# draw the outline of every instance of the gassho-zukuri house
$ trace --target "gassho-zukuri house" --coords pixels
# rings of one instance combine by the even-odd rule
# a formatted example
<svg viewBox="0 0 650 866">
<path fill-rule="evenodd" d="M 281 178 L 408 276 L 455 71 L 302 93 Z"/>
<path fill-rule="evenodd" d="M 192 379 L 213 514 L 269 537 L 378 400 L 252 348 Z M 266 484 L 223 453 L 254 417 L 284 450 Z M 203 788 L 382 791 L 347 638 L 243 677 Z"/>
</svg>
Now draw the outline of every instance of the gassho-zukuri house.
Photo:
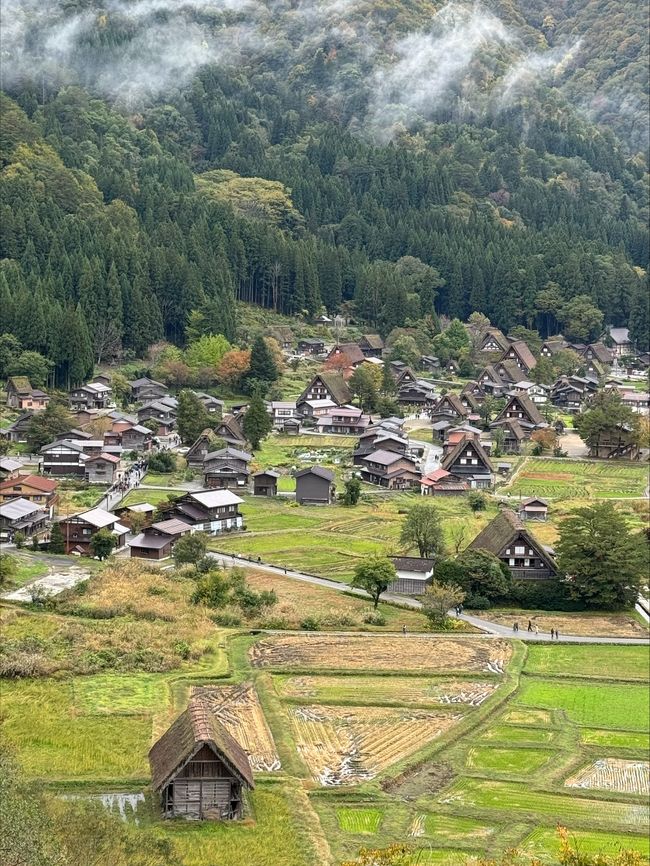
<svg viewBox="0 0 650 866">
<path fill-rule="evenodd" d="M 218 719 L 205 701 L 195 696 L 187 708 L 153 746 L 149 753 L 153 790 L 160 798 L 162 813 L 165 818 L 180 817 L 194 819 L 230 820 L 243 817 L 243 792 L 254 787 L 253 773 L 246 753 Z"/>
</svg>

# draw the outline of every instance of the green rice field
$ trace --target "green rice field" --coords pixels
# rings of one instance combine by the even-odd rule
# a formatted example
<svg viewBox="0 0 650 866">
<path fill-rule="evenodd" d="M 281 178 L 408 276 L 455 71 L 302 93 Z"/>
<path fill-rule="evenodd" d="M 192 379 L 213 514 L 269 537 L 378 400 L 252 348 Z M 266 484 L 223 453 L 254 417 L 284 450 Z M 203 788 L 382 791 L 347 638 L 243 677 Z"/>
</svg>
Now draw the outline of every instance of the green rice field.
<svg viewBox="0 0 650 866">
<path fill-rule="evenodd" d="M 573 499 L 580 500 L 592 498 L 601 499 L 643 497 L 648 485 L 647 466 L 641 462 L 605 461 L 589 461 L 528 457 L 523 461 L 511 482 L 500 491 L 506 494 L 516 496 L 539 496 L 552 499 L 563 500 Z"/>
</svg>

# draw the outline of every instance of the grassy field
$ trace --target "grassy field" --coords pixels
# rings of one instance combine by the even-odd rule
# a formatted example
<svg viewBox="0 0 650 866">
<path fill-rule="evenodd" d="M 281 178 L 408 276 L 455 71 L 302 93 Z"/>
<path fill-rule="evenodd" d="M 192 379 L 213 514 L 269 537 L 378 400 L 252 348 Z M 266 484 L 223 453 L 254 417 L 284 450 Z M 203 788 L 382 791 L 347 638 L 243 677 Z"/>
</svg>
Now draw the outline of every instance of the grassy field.
<svg viewBox="0 0 650 866">
<path fill-rule="evenodd" d="M 579 849 L 582 854 L 606 854 L 615 855 L 622 849 L 638 851 L 644 857 L 650 857 L 650 840 L 646 836 L 631 834 L 611 833 L 611 834 L 595 831 L 578 831 L 571 832 L 570 839 Z M 555 828 L 542 828 L 535 829 L 522 845 L 522 850 L 541 857 L 544 862 L 547 856 L 556 854 L 557 848 L 557 833 Z"/>
<path fill-rule="evenodd" d="M 516 496 L 539 496 L 557 500 L 643 497 L 648 484 L 647 467 L 642 463 L 615 461 L 584 461 L 529 457 L 520 466 L 513 480 L 500 492 Z"/>
<path fill-rule="evenodd" d="M 129 491 L 119 504 L 120 507 L 124 507 L 138 504 L 146 502 L 155 505 L 162 501 L 166 501 L 169 495 L 182 495 L 182 491 L 178 489 L 147 489 L 140 488 Z"/>
<path fill-rule="evenodd" d="M 650 654 L 645 646 L 587 645 L 563 645 L 533 644 L 528 649 L 528 655 L 525 668 L 527 672 L 557 676 L 571 676 L 639 680 L 646 682 L 650 677 Z"/>
<path fill-rule="evenodd" d="M 579 725 L 637 731 L 647 731 L 650 723 L 650 707 L 646 685 L 639 685 L 607 683 L 599 684 L 597 688 L 593 684 L 556 680 L 526 679 L 515 703 L 536 707 L 559 709 L 566 711 L 569 719 Z"/>
<path fill-rule="evenodd" d="M 553 756 L 553 752 L 528 748 L 504 748 L 476 746 L 471 748 L 468 752 L 466 766 L 473 770 L 492 771 L 500 773 L 528 776 L 543 767 Z"/>
</svg>

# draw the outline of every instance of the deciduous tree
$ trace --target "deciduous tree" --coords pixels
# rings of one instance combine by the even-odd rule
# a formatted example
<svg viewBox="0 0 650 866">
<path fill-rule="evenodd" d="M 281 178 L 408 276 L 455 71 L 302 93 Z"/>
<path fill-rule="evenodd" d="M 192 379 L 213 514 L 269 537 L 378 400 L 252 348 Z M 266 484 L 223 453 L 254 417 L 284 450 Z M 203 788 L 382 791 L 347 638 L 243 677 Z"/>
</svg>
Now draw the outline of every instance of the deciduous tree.
<svg viewBox="0 0 650 866">
<path fill-rule="evenodd" d="M 95 533 L 91 538 L 89 546 L 94 556 L 102 561 L 109 557 L 116 546 L 117 540 L 109 528 L 102 528 Z"/>
<path fill-rule="evenodd" d="M 432 628 L 446 628 L 449 623 L 448 611 L 452 608 L 462 604 L 467 595 L 460 586 L 452 583 L 442 583 L 434 579 L 431 584 L 427 586 L 421 599 L 422 609 Z"/>
<path fill-rule="evenodd" d="M 386 591 L 388 587 L 396 578 L 396 570 L 392 561 L 386 557 L 377 555 L 364 558 L 355 566 L 352 586 L 365 590 L 372 597 L 374 609 L 378 607 L 380 596 Z"/>
<path fill-rule="evenodd" d="M 437 557 L 443 552 L 444 546 L 442 523 L 437 510 L 434 505 L 426 503 L 417 503 L 410 508 L 402 525 L 400 536 L 400 543 L 408 549 L 417 547 L 420 557 Z"/>
</svg>

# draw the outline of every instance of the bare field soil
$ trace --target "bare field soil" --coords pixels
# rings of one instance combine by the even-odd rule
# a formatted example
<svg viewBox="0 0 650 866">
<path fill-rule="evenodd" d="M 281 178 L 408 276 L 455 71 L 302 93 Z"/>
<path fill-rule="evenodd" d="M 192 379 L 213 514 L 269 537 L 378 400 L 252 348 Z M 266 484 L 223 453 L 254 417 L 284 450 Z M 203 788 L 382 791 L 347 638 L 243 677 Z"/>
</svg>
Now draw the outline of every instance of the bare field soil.
<svg viewBox="0 0 650 866">
<path fill-rule="evenodd" d="M 613 758 L 606 758 L 597 760 L 565 781 L 566 787 L 573 787 L 614 791 L 627 794 L 638 794 L 648 796 L 650 792 L 650 763 L 646 761 L 638 761 Z"/>
<path fill-rule="evenodd" d="M 298 751 L 314 778 L 323 786 L 353 785 L 372 778 L 384 769 L 416 751 L 461 720 L 462 715 L 430 712 L 415 709 L 368 707 L 350 707 L 312 705 L 288 708 Z"/>
<path fill-rule="evenodd" d="M 237 685 L 217 687 L 193 687 L 192 694 L 200 696 L 209 703 L 215 715 L 233 737 L 242 747 L 248 756 L 252 769 L 257 772 L 265 772 L 280 771 L 281 765 L 274 741 L 261 707 L 257 693 L 251 682 Z"/>
<path fill-rule="evenodd" d="M 296 668 L 341 670 L 414 671 L 431 673 L 463 671 L 502 673 L 511 656 L 512 648 L 506 640 L 411 636 L 318 635 L 279 635 L 263 639 L 251 647 L 250 654 L 253 665 L 259 668 Z"/>
<path fill-rule="evenodd" d="M 427 705 L 431 704 L 479 706 L 496 691 L 498 683 L 487 681 L 456 681 L 451 679 L 435 680 L 416 677 L 382 677 L 360 676 L 332 677 L 324 676 L 298 676 L 286 678 L 277 684 L 282 698 L 349 703 L 362 702 L 372 704 L 390 703 L 408 705 Z"/>
<path fill-rule="evenodd" d="M 550 633 L 551 628 L 559 630 L 560 638 L 564 635 L 607 637 L 646 637 L 649 629 L 629 614 L 596 614 L 534 613 L 523 610 L 514 612 L 489 611 L 483 615 L 490 621 L 502 625 L 511 626 L 516 619 L 519 623 L 520 629 L 525 630 L 529 619 L 538 626 L 540 633 Z"/>
</svg>

